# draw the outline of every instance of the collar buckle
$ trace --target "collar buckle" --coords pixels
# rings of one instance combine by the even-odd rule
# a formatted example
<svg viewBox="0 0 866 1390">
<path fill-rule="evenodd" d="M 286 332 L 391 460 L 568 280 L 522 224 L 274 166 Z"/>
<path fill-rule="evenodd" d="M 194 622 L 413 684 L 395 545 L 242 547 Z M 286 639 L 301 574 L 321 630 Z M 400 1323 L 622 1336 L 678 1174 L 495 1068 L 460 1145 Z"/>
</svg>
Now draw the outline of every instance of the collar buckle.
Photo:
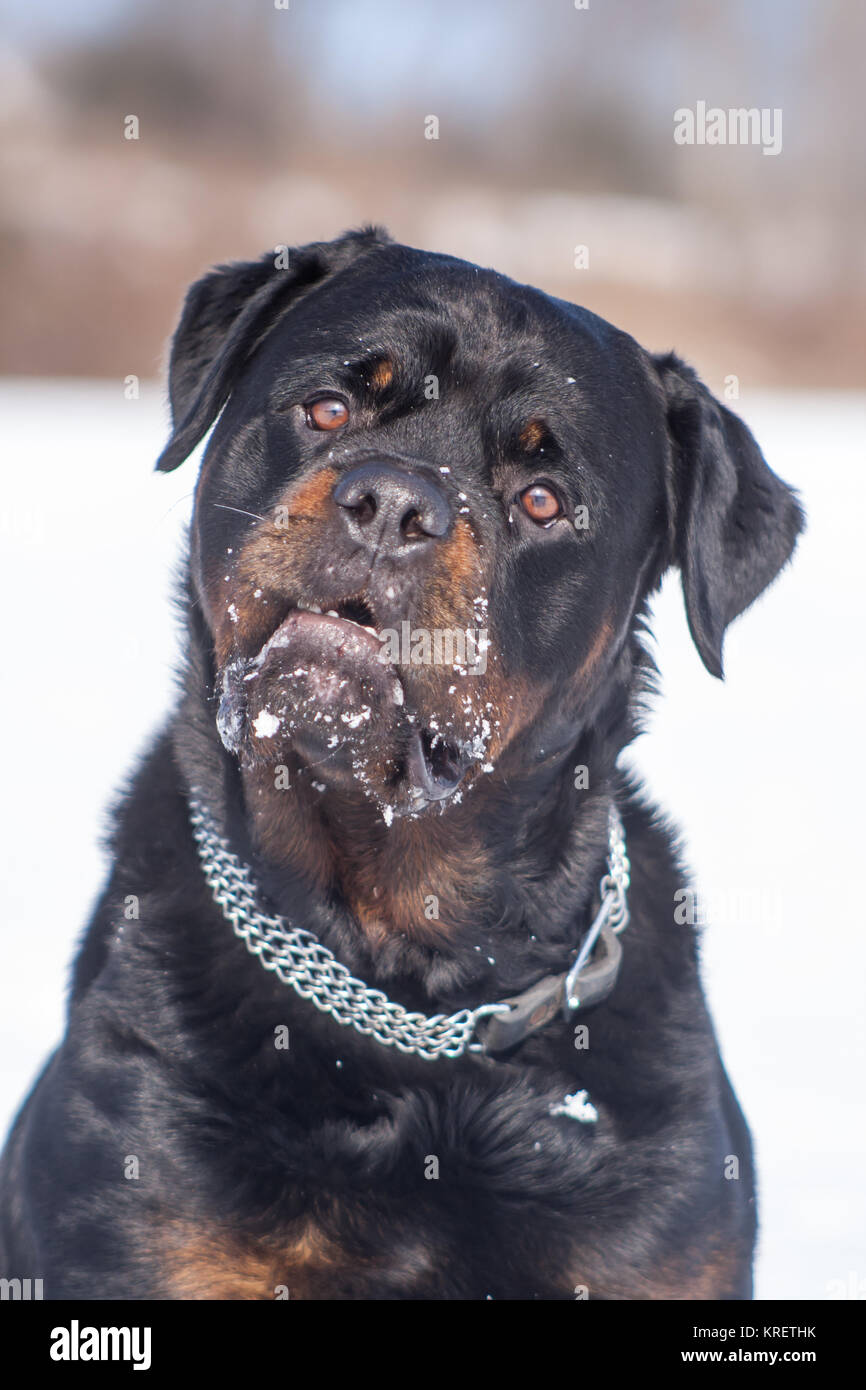
<svg viewBox="0 0 866 1390">
<path fill-rule="evenodd" d="M 589 937 L 570 972 L 545 977 L 523 993 L 477 1011 L 476 1018 L 487 1017 L 475 1026 L 479 1042 L 471 1046 L 471 1050 L 492 1053 L 506 1052 L 561 1014 L 567 1021 L 578 1008 L 585 1010 L 604 1001 L 614 989 L 622 961 L 622 947 L 612 928 L 604 920 L 591 930 L 592 941 L 586 950 Z"/>
</svg>

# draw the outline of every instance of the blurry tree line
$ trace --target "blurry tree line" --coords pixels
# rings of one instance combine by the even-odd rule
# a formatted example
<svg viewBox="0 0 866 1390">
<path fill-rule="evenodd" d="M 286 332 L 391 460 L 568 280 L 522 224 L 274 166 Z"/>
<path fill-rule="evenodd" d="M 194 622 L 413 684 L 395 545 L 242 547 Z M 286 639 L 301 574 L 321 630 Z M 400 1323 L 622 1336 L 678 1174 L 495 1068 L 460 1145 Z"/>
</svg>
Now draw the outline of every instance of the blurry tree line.
<svg viewBox="0 0 866 1390">
<path fill-rule="evenodd" d="M 668 304 L 659 330 L 693 333 L 715 369 L 714 334 L 736 355 L 738 332 L 748 369 L 760 379 L 805 378 L 840 344 L 829 380 L 847 380 L 866 360 L 858 325 L 866 292 L 866 169 L 854 110 L 866 37 L 866 8 L 851 0 L 731 0 L 724 6 L 680 0 L 591 0 L 587 9 L 565 0 L 418 0 L 292 0 L 282 9 L 270 0 L 153 0 L 145 8 L 126 1 L 108 7 L 102 26 L 53 31 L 50 13 L 0 56 L 0 174 L 0 283 L 8 304 L 0 346 L 0 369 L 8 371 L 153 372 L 184 282 L 214 259 L 255 253 L 270 243 L 336 234 L 346 221 L 383 220 L 403 239 L 479 256 L 518 275 L 537 272 L 503 236 L 510 216 L 542 238 L 551 195 L 571 198 L 536 259 L 553 290 L 584 301 L 636 331 L 655 321 L 662 291 Z M 673 111 L 700 100 L 719 106 L 782 107 L 784 152 L 774 160 L 755 149 L 675 147 Z M 603 272 L 574 280 L 570 244 L 582 238 L 581 198 L 593 212 L 592 228 L 633 226 L 610 237 Z M 649 265 L 642 285 L 641 248 L 671 227 L 693 251 L 664 285 Z M 137 147 L 123 139 L 123 117 L 140 118 Z M 438 141 L 424 139 L 424 117 L 439 118 Z M 741 331 L 733 302 L 739 284 L 744 302 Z"/>
</svg>

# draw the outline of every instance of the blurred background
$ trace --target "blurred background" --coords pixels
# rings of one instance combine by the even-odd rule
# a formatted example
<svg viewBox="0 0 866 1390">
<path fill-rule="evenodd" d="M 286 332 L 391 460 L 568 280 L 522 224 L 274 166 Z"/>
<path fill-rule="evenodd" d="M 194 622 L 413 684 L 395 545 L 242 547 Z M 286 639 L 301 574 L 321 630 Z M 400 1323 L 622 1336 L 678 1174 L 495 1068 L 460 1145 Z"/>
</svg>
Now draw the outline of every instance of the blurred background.
<svg viewBox="0 0 866 1390">
<path fill-rule="evenodd" d="M 703 972 L 725 1059 L 755 1134 L 761 1185 L 760 1298 L 866 1298 L 865 929 L 855 877 L 864 844 L 862 708 L 866 395 L 866 172 L 860 114 L 866 11 L 856 0 L 588 0 L 401 0 L 149 0 L 27 5 L 0 0 L 0 436 L 5 475 L 0 510 L 0 587 L 8 676 L 0 685 L 4 788 L 0 812 L 0 1129 L 8 1121 L 61 1030 L 68 965 L 105 871 L 106 806 L 174 699 L 175 618 L 169 602 L 196 473 L 193 459 L 169 477 L 151 472 L 166 435 L 163 358 L 186 285 L 212 263 L 332 235 L 368 220 L 385 224 L 400 241 L 462 256 L 591 307 L 654 350 L 677 348 L 751 425 L 772 468 L 801 491 L 810 523 L 791 568 L 728 635 L 724 686 L 706 675 L 690 643 L 675 574 L 654 606 L 664 696 L 628 758 L 680 827 L 705 909 Z M 674 111 L 707 107 L 782 110 L 782 149 L 675 144 Z"/>
<path fill-rule="evenodd" d="M 3 308 L 0 372 L 148 376 L 155 374 L 183 287 L 209 263 L 325 236 L 366 220 L 384 223 L 404 242 L 456 254 L 584 302 L 653 347 L 685 349 L 711 382 L 732 373 L 754 384 L 852 386 L 866 379 L 866 164 L 855 108 L 866 47 L 866 9 L 852 0 L 591 0 L 587 10 L 565 0 L 183 0 L 82 0 L 47 7 L 4 0 L 0 66 L 0 290 Z M 701 101 L 720 107 L 782 108 L 783 152 L 766 156 L 759 147 L 676 145 L 673 112 Z M 125 139 L 125 117 L 138 117 L 139 139 Z M 439 139 L 425 139 L 425 117 L 439 120 Z M 577 245 L 588 250 L 588 268 L 574 268 Z"/>
</svg>

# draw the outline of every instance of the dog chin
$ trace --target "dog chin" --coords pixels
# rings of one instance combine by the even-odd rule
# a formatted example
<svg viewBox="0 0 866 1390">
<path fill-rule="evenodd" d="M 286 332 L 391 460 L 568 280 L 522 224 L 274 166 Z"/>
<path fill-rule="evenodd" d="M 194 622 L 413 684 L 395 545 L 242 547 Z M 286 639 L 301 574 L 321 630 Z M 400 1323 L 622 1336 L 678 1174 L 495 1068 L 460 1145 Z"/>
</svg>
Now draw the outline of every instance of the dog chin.
<svg viewBox="0 0 866 1390">
<path fill-rule="evenodd" d="M 450 741 L 436 731 L 439 721 L 434 717 L 426 728 L 420 715 L 410 709 L 398 670 L 381 660 L 382 646 L 374 632 L 333 616 L 294 609 L 254 658 L 232 660 L 224 667 L 217 727 L 224 746 L 247 768 L 278 768 L 291 754 L 303 763 L 315 791 L 361 792 L 381 808 L 385 820 L 420 813 L 432 805 L 442 806 L 458 791 L 470 767 L 484 750 L 476 742 Z"/>
</svg>

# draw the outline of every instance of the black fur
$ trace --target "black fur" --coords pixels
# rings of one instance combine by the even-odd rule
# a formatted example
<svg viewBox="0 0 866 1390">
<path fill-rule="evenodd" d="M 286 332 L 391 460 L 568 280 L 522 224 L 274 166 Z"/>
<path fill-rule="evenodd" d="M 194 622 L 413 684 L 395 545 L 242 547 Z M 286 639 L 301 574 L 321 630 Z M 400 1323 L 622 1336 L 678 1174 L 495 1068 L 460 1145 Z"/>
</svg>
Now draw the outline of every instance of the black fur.
<svg viewBox="0 0 866 1390">
<path fill-rule="evenodd" d="M 694 930 L 674 920 L 675 892 L 688 883 L 671 827 L 615 768 L 653 681 L 641 636 L 647 601 L 670 564 L 680 567 L 691 633 L 707 669 L 721 676 L 723 632 L 788 560 L 803 519 L 793 493 L 768 470 L 751 435 L 674 355 L 656 358 L 594 315 L 453 259 L 399 247 L 375 228 L 293 252 L 287 269 L 272 260 L 220 268 L 191 289 L 171 352 L 172 433 L 158 467 L 177 467 L 220 415 L 203 465 L 183 593 L 188 655 L 179 705 L 116 809 L 111 874 L 76 961 L 67 1034 L 21 1113 L 7 1145 L 0 1182 L 0 1274 L 44 1280 L 48 1298 L 575 1298 L 750 1298 L 755 1215 L 750 1139 L 721 1062 L 700 985 Z M 382 784 L 366 792 L 288 742 L 292 810 L 303 840 L 283 857 L 265 851 L 253 796 L 264 761 L 250 736 L 230 753 L 217 735 L 222 568 L 244 598 L 236 564 L 278 500 L 329 468 L 342 475 L 368 457 L 384 458 L 397 478 L 430 477 L 471 532 L 489 595 L 489 625 L 501 706 L 522 711 L 519 731 L 498 750 L 492 771 L 461 767 L 463 793 L 406 813 L 410 733 L 374 709 L 369 760 Z M 191 786 L 207 801 L 275 910 L 313 930 L 355 974 L 411 1008 L 434 1014 L 505 997 L 568 965 L 597 903 L 611 796 L 623 812 L 632 872 L 623 966 L 613 996 L 584 1017 L 550 1023 L 507 1056 L 428 1061 L 400 1054 L 324 1016 L 261 968 L 232 933 L 206 888 L 191 835 L 186 798 Z M 425 616 L 443 548 L 425 537 L 416 559 L 373 558 L 363 584 L 380 626 Z M 357 561 L 329 496 L 290 553 L 309 593 L 331 563 L 357 593 Z M 350 402 L 348 433 L 320 436 L 305 427 L 301 404 L 321 387 Z M 418 904 L 417 930 L 400 916 L 404 883 L 428 872 L 446 918 L 436 934 Z M 526 518 L 517 498 L 539 476 L 559 490 L 566 514 L 545 531 Z M 439 674 L 400 673 L 422 720 L 448 708 Z M 599 1113 L 595 1126 L 549 1115 L 549 1105 L 585 1088 Z M 261 581 L 274 601 L 294 599 L 276 540 Z M 383 921 L 371 919 L 369 881 L 381 885 Z M 587 1023 L 590 1046 L 577 1047 L 573 1025 Z M 570 519 L 582 503 L 590 514 L 583 532 Z M 372 392 L 369 376 L 383 359 L 390 365 Z M 588 768 L 589 788 L 575 786 L 575 767 Z M 289 1027 L 289 1049 L 274 1046 L 279 1027 Z"/>
</svg>

